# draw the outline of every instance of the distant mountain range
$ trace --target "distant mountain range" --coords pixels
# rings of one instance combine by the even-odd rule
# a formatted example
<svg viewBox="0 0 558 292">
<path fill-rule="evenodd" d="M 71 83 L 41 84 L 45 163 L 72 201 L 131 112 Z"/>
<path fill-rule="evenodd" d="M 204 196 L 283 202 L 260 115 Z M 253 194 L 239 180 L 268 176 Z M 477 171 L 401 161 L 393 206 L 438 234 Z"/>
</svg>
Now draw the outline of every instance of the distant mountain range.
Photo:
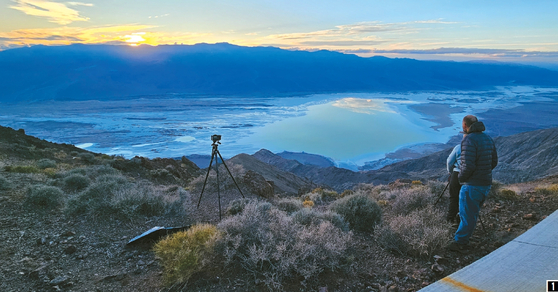
<svg viewBox="0 0 558 292">
<path fill-rule="evenodd" d="M 350 189 L 360 183 L 388 184 L 398 179 L 426 180 L 442 180 L 447 179 L 446 160 L 453 147 L 419 158 L 402 161 L 384 167 L 378 170 L 372 170 L 355 172 L 342 168 L 338 168 L 333 166 L 325 167 L 314 165 L 303 164 L 295 160 L 286 159 L 267 150 L 263 149 L 251 155 L 257 159 L 283 171 L 287 171 L 313 182 L 318 185 L 328 186 L 339 191 Z M 503 183 L 519 183 L 539 179 L 546 176 L 558 174 L 558 128 L 553 128 L 516 134 L 511 136 L 494 138 L 499 156 L 499 164 L 494 171 L 494 179 Z M 251 170 L 259 172 L 256 168 Z"/>
<path fill-rule="evenodd" d="M 270 47 L 243 47 L 224 43 L 216 44 L 141 46 L 137 47 L 102 45 L 37 46 L 0 51 L 0 102 L 47 100 L 74 100 L 169 96 L 186 97 L 192 95 L 265 96 L 296 95 L 320 93 L 427 90 L 462 90 L 485 89 L 501 85 L 525 85 L 558 86 L 558 72 L 537 67 L 520 65 L 483 63 L 435 61 L 421 61 L 410 59 L 393 59 L 382 57 L 363 58 L 353 55 L 327 51 L 293 51 Z"/>
</svg>

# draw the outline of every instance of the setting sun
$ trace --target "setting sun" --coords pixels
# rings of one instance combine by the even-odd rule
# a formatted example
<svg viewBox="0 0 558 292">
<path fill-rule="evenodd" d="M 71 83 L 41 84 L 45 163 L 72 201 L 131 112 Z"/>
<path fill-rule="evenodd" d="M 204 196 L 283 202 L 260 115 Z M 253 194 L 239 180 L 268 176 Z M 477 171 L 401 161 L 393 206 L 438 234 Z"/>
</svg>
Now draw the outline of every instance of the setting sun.
<svg viewBox="0 0 558 292">
<path fill-rule="evenodd" d="M 132 46 L 136 46 L 140 44 L 141 42 L 145 42 L 146 40 L 141 36 L 146 34 L 144 33 L 146 32 L 140 32 L 136 33 L 132 33 L 131 35 L 125 35 L 124 38 L 127 38 L 126 42 L 130 44 Z"/>
</svg>

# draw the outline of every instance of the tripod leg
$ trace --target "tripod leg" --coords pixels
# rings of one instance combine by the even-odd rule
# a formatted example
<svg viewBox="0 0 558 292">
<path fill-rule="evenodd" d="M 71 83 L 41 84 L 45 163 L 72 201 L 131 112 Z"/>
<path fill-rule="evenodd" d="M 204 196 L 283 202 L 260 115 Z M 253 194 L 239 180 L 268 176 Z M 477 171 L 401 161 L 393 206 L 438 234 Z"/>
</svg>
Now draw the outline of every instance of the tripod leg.
<svg viewBox="0 0 558 292">
<path fill-rule="evenodd" d="M 448 183 L 444 189 L 441 193 L 438 198 L 434 204 L 435 207 L 439 201 L 450 184 L 450 182 L 448 182 Z"/>
<path fill-rule="evenodd" d="M 215 168 L 216 172 L 217 184 L 218 202 L 219 210 L 219 214 L 220 222 L 222 218 L 221 217 L 221 208 L 220 191 L 219 173 L 218 166 L 218 162 L 219 156 L 218 158 L 216 154 L 216 166 Z M 215 151 L 217 151 L 216 149 Z"/>
<path fill-rule="evenodd" d="M 221 155 L 219 151 L 218 150 L 216 151 L 219 156 L 221 159 L 223 163 L 223 164 L 231 177 L 237 188 L 241 194 L 244 199 L 245 197 L 242 192 L 240 188 L 236 182 L 232 174 L 225 163 L 224 160 Z"/>
<path fill-rule="evenodd" d="M 210 163 L 208 169 L 205 179 L 200 196 L 197 206 L 198 210 L 201 202 L 202 196 L 206 186 L 207 181 L 211 168 L 213 160 L 215 156 L 215 155 L 214 151 L 212 154 Z"/>
</svg>

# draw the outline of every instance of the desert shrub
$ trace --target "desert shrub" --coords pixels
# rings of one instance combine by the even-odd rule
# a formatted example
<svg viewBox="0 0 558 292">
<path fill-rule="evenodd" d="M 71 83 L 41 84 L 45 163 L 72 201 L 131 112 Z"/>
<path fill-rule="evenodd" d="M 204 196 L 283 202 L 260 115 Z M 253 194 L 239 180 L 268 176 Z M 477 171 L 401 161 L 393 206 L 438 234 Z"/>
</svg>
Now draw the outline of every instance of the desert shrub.
<svg viewBox="0 0 558 292">
<path fill-rule="evenodd" d="M 226 213 L 229 215 L 235 215 L 242 212 L 247 204 L 252 201 L 252 200 L 244 198 L 240 199 L 238 199 L 232 200 L 227 208 Z"/>
<path fill-rule="evenodd" d="M 324 190 L 323 194 L 322 195 L 322 201 L 327 202 L 333 201 L 339 198 L 340 198 L 340 196 L 336 191 L 332 190 Z"/>
<path fill-rule="evenodd" d="M 377 203 L 379 206 L 386 206 L 388 205 L 388 201 L 386 200 L 378 200 Z"/>
<path fill-rule="evenodd" d="M 106 154 L 102 154 L 100 157 L 101 159 L 106 160 L 111 160 L 112 158 L 111 156 Z"/>
<path fill-rule="evenodd" d="M 381 219 L 381 210 L 375 200 L 364 194 L 357 192 L 358 193 L 339 199 L 330 205 L 330 210 L 339 214 L 348 222 L 351 229 L 353 230 L 367 232 L 372 232 L 376 224 L 380 223 Z"/>
<path fill-rule="evenodd" d="M 489 192 L 488 197 L 497 197 L 500 191 L 500 190 L 503 186 L 504 185 L 500 182 L 496 180 L 493 180 L 492 183 L 491 188 Z"/>
<path fill-rule="evenodd" d="M 323 221 L 328 221 L 338 228 L 344 231 L 348 231 L 349 227 L 348 223 L 339 214 L 330 211 L 322 212 L 305 208 L 304 208 L 292 214 L 293 222 L 303 225 L 308 226 L 315 225 L 319 225 Z"/>
<path fill-rule="evenodd" d="M 119 184 L 127 184 L 129 183 L 127 178 L 121 175 L 117 175 L 107 174 L 106 175 L 102 175 L 95 178 L 96 182 L 105 182 L 110 183 L 115 182 Z"/>
<path fill-rule="evenodd" d="M 361 183 L 354 187 L 353 189 L 353 193 L 361 193 L 366 194 L 370 196 L 374 199 L 377 200 L 382 199 L 381 196 L 382 193 L 390 190 L 389 186 L 387 185 L 382 185 L 374 186 L 374 185 L 370 183 L 370 184 Z"/>
<path fill-rule="evenodd" d="M 321 188 L 316 188 L 311 192 L 306 194 L 301 197 L 303 201 L 311 201 L 318 204 L 327 203 L 335 200 L 341 197 L 338 193 L 332 190 L 328 190 Z"/>
<path fill-rule="evenodd" d="M 177 282 L 185 282 L 195 273 L 199 271 L 211 263 L 211 259 L 214 251 L 214 247 L 220 233 L 214 225 L 204 224 L 199 224 L 193 226 L 186 231 L 176 233 L 158 242 L 154 247 L 154 251 L 163 266 L 165 282 L 169 284 Z"/>
<path fill-rule="evenodd" d="M 54 168 L 56 168 L 56 162 L 52 160 L 44 158 L 42 159 L 40 159 L 36 164 L 39 169 Z"/>
<path fill-rule="evenodd" d="M 5 169 L 6 171 L 16 173 L 39 173 L 40 171 L 40 170 L 33 166 L 6 166 Z"/>
<path fill-rule="evenodd" d="M 110 175 L 119 175 L 120 173 L 118 170 L 110 166 L 106 165 L 98 165 L 100 166 L 95 166 L 84 170 L 88 170 L 94 174 L 95 176 Z"/>
<path fill-rule="evenodd" d="M 305 200 L 303 203 L 303 206 L 306 208 L 311 208 L 315 205 L 313 201 L 309 200 Z"/>
<path fill-rule="evenodd" d="M 75 174 L 68 176 L 63 180 L 64 186 L 67 190 L 74 191 L 78 191 L 84 189 L 89 186 L 90 182 L 91 182 L 89 178 L 83 175 L 79 174 Z"/>
<path fill-rule="evenodd" d="M 305 226 L 297 223 L 284 212 L 268 204 L 251 202 L 245 206 L 244 211 L 221 222 L 218 226 L 223 234 L 217 245 L 217 250 L 224 258 L 226 265 L 238 265 L 256 276 L 258 281 L 263 281 L 271 290 L 280 290 L 285 281 L 302 276 L 307 282 L 314 278 L 325 270 L 334 270 L 340 267 L 340 263 L 351 241 L 352 233 L 345 233 L 325 220 L 316 225 Z"/>
<path fill-rule="evenodd" d="M 76 168 L 69 170 L 62 173 L 61 174 L 62 177 L 69 176 L 76 174 L 84 176 L 88 175 L 87 174 L 87 170 L 84 168 Z"/>
<path fill-rule="evenodd" d="M 395 189 L 385 195 L 392 199 L 390 203 L 394 214 L 401 214 L 405 215 L 415 210 L 426 207 L 429 203 L 432 196 L 430 192 L 430 188 L 426 187 L 415 187 L 411 188 L 407 188 Z"/>
<path fill-rule="evenodd" d="M 8 190 L 12 188 L 12 184 L 5 178 L 2 176 L 0 176 L 0 190 Z"/>
<path fill-rule="evenodd" d="M 95 155 L 91 153 L 85 152 L 87 153 L 81 153 L 76 156 L 78 157 L 83 161 L 90 163 L 94 162 L 95 158 Z"/>
<path fill-rule="evenodd" d="M 96 214 L 97 215 L 110 215 L 117 212 L 112 201 L 116 193 L 121 190 L 130 186 L 130 185 L 125 178 L 119 178 L 110 176 L 104 176 L 97 178 L 97 181 L 92 184 L 85 190 L 77 196 L 69 201 L 68 210 L 71 215 L 89 214 L 90 215 Z"/>
<path fill-rule="evenodd" d="M 79 153 L 76 151 L 71 151 L 70 154 L 71 156 L 76 157 L 77 157 Z"/>
<path fill-rule="evenodd" d="M 124 219 L 130 219 L 140 216 L 157 216 L 165 214 L 178 215 L 183 215 L 184 212 L 183 201 L 180 195 L 168 195 L 163 188 L 158 188 L 150 183 L 144 181 L 136 183 L 131 183 L 127 181 L 125 177 L 106 175 L 100 177 L 82 192 L 70 200 L 68 206 L 68 213 L 72 215 L 109 216 Z"/>
<path fill-rule="evenodd" d="M 282 198 L 284 199 L 280 199 L 277 203 L 277 208 L 290 214 L 299 210 L 303 208 L 304 207 L 301 201 L 297 199 L 293 198 Z"/>
<path fill-rule="evenodd" d="M 426 185 L 429 189 L 431 193 L 436 195 L 437 196 L 442 192 L 448 183 L 447 181 L 435 181 L 431 180 L 426 183 Z"/>
<path fill-rule="evenodd" d="M 347 196 L 354 194 L 354 191 L 350 190 L 344 190 L 340 195 L 341 198 Z"/>
<path fill-rule="evenodd" d="M 517 195 L 515 191 L 508 189 L 501 189 L 498 194 L 498 198 L 506 200 L 516 200 L 520 199 L 519 195 Z"/>
<path fill-rule="evenodd" d="M 149 173 L 151 177 L 155 179 L 166 180 L 174 180 L 174 178 L 173 174 L 166 169 L 158 169 L 154 170 L 150 170 Z"/>
<path fill-rule="evenodd" d="M 47 168 L 42 170 L 43 173 L 50 178 L 55 178 L 57 176 L 57 172 L 56 169 L 52 168 Z"/>
<path fill-rule="evenodd" d="M 443 247 L 448 243 L 448 239 L 451 238 L 450 229 L 448 225 L 439 214 L 439 212 L 430 207 L 423 209 L 414 211 L 407 215 L 401 215 L 393 217 L 389 222 L 385 222 L 374 231 L 375 238 L 380 245 L 388 250 L 404 255 L 421 256 L 432 256 L 435 251 Z"/>
<path fill-rule="evenodd" d="M 25 204 L 32 207 L 37 207 L 43 209 L 51 209 L 62 206 L 64 202 L 64 195 L 63 191 L 56 187 L 53 186 L 37 185 L 36 186 L 30 187 L 27 192 L 27 196 Z"/>
<path fill-rule="evenodd" d="M 558 195 L 558 184 L 552 184 L 548 186 L 539 186 L 534 189 L 535 192 L 542 195 L 553 196 L 554 196 Z"/>
</svg>

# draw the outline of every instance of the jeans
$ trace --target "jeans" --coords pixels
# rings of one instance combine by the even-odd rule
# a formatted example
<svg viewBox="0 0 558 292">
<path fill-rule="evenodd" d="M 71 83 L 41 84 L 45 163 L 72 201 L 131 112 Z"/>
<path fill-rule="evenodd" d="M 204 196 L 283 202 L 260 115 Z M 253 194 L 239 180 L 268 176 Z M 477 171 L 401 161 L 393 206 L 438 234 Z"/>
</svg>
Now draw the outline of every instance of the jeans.
<svg viewBox="0 0 558 292">
<path fill-rule="evenodd" d="M 491 186 L 480 186 L 462 185 L 459 195 L 459 207 L 460 223 L 454 238 L 458 244 L 468 244 L 471 236 L 475 228 L 479 214 L 481 205 L 484 201 L 490 190 Z"/>
</svg>

